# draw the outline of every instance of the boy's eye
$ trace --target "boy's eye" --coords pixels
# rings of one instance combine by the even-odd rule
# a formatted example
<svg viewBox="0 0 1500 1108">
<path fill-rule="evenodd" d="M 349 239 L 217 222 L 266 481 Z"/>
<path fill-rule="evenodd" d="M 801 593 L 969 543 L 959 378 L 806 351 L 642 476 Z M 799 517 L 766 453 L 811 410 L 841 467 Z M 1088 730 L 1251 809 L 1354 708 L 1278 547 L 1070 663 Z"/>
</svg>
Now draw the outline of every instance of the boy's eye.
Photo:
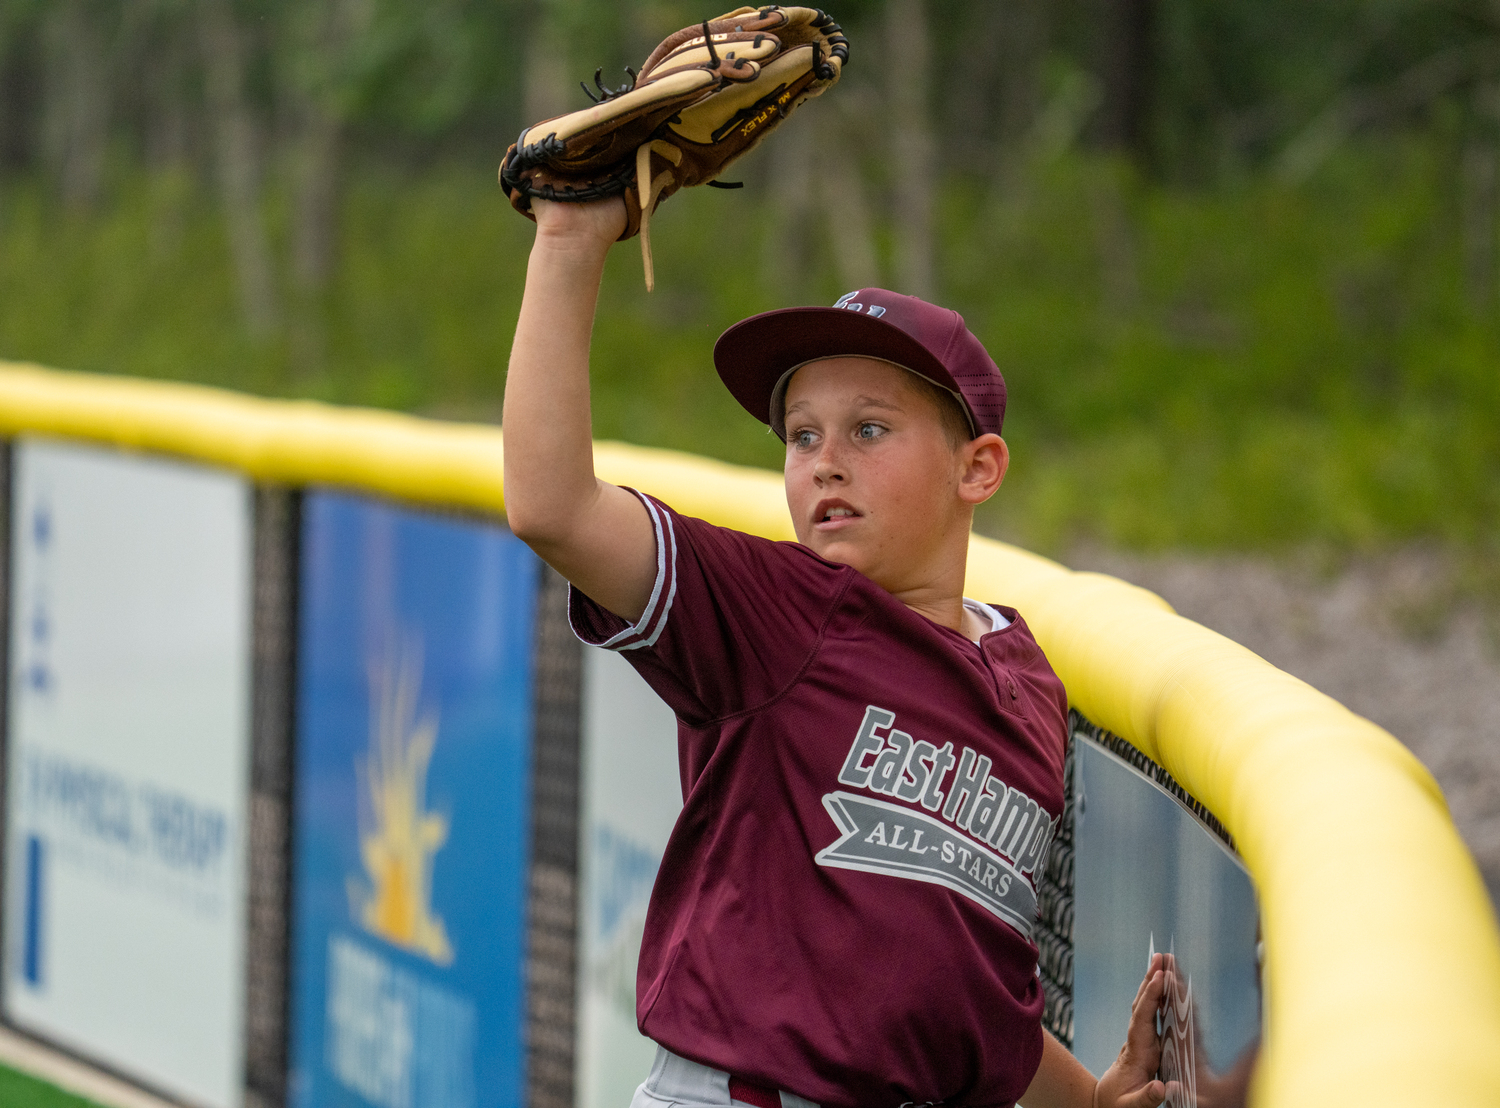
<svg viewBox="0 0 1500 1108">
<path fill-rule="evenodd" d="M 859 425 L 857 432 L 859 438 L 868 440 L 876 438 L 884 434 L 886 429 L 879 424 L 866 422 Z"/>
<path fill-rule="evenodd" d="M 794 446 L 805 449 L 813 445 L 815 435 L 809 430 L 803 430 L 792 433 L 791 441 Z"/>
</svg>

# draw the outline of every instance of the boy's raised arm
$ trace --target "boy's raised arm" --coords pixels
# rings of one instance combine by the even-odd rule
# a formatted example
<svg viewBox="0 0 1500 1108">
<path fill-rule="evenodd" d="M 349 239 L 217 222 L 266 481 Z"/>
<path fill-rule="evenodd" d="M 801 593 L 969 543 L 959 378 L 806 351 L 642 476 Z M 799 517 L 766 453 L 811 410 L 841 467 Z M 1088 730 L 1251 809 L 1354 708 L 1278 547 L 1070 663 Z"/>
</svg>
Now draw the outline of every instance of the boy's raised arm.
<svg viewBox="0 0 1500 1108">
<path fill-rule="evenodd" d="M 633 622 L 644 611 L 656 573 L 655 537 L 646 509 L 634 495 L 594 476 L 589 391 L 589 345 L 605 256 L 625 225 L 622 200 L 586 204 L 552 204 L 538 199 L 533 205 L 538 224 L 509 365 L 503 414 L 506 514 L 511 529 L 557 571 L 605 608 Z"/>
</svg>

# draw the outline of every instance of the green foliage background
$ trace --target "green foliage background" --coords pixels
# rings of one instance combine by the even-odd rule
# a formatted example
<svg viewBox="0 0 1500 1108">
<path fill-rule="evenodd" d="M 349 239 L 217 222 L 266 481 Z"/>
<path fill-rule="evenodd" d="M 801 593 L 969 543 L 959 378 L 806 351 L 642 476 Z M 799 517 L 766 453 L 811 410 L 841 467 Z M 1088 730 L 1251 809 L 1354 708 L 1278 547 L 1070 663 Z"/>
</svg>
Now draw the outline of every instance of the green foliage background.
<svg viewBox="0 0 1500 1108">
<path fill-rule="evenodd" d="M 1083 536 L 1128 546 L 1281 549 L 1313 543 L 1356 552 L 1414 540 L 1434 540 L 1488 557 L 1500 542 L 1500 319 L 1470 303 L 1443 179 L 1452 169 L 1432 146 L 1408 141 L 1348 151 L 1304 186 L 1263 179 L 1216 190 L 1145 187 L 1119 162 L 1071 153 L 1037 169 L 1025 189 L 1006 194 L 954 180 L 941 192 L 939 265 L 945 301 L 961 310 L 1003 368 L 1012 393 L 1007 428 L 1016 463 L 985 525 L 1051 552 Z M 70 368 L 199 381 L 263 393 L 414 410 L 451 418 L 496 419 L 532 229 L 489 184 L 490 167 L 453 161 L 408 176 L 374 175 L 352 185 L 342 215 L 345 250 L 331 286 L 275 341 L 253 342 L 240 328 L 220 224 L 207 197 L 190 182 L 137 173 L 96 212 L 70 212 L 35 185 L 11 189 L 0 222 L 0 354 Z M 682 195 L 663 208 L 656 231 L 659 289 L 645 293 L 634 243 L 616 249 L 602 295 L 594 350 L 596 434 L 774 468 L 780 446 L 724 394 L 710 366 L 713 338 L 743 315 L 792 302 L 829 303 L 842 291 L 825 263 L 786 283 L 762 276 L 770 205 L 752 190 Z M 1097 227 L 1100 189 L 1121 200 L 1132 227 L 1133 284 L 1111 290 Z M 314 368 L 299 347 L 311 330 L 321 346 Z"/>
<path fill-rule="evenodd" d="M 1500 581 L 1500 78 L 1500 18 L 1487 0 L 1303 0 L 1011 0 L 995 5 L 929 0 L 900 10 L 926 12 L 937 297 L 962 311 L 1007 373 L 1014 469 L 981 526 L 1053 554 L 1084 537 L 1128 547 L 1363 553 L 1417 541 L 1454 550 L 1476 580 Z M 662 33 L 704 14 L 686 0 L 443 0 L 147 0 L 123 7 L 96 0 L 0 0 L 0 357 L 472 419 L 496 419 L 531 230 L 494 187 L 494 165 L 527 111 L 528 66 L 553 60 L 569 78 L 638 61 Z M 746 190 L 676 196 L 654 228 L 659 289 L 644 293 L 634 243 L 615 251 L 601 300 L 594 354 L 597 434 L 775 468 L 778 444 L 724 395 L 711 369 L 711 342 L 723 328 L 755 310 L 835 299 L 838 218 L 822 210 L 788 221 L 764 150 L 745 160 Z M 242 317 L 214 153 L 226 109 L 210 95 L 203 20 L 227 12 L 244 48 L 243 96 L 262 150 L 260 204 L 275 262 L 279 321 L 257 339 Z M 320 119 L 338 156 L 334 269 L 313 286 L 295 279 L 299 173 Z M 848 118 L 883 119 L 891 78 L 893 0 L 841 0 L 835 9 L 856 47 L 847 77 L 829 99 L 857 106 Z M 902 155 L 875 126 L 847 140 L 872 211 L 880 271 L 896 273 Z M 1134 72 L 1151 94 L 1127 148 L 1105 134 L 1116 72 Z M 66 113 L 104 72 L 108 117 L 91 132 Z M 1147 12 L 1150 36 L 1126 51 L 1113 11 Z M 103 170 L 79 175 L 77 151 L 99 148 Z"/>
</svg>

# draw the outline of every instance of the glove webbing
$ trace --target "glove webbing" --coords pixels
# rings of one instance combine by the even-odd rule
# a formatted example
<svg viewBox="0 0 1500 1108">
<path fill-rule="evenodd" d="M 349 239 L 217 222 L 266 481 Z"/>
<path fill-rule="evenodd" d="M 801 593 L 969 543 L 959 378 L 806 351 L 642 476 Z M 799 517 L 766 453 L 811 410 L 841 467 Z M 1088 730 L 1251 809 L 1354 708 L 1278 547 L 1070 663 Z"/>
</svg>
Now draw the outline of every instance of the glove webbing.
<svg viewBox="0 0 1500 1108">
<path fill-rule="evenodd" d="M 564 118 L 573 129 L 565 129 L 563 139 L 555 131 L 528 145 L 524 140 L 534 128 L 526 128 L 501 165 L 500 179 L 518 210 L 527 213 L 532 197 L 564 202 L 590 202 L 621 195 L 639 208 L 628 211 L 626 234 L 640 233 L 644 276 L 648 290 L 654 289 L 654 267 L 649 234 L 652 212 L 666 190 L 674 191 L 687 151 L 665 138 L 650 139 L 606 168 L 596 169 L 586 184 L 528 181 L 531 170 L 547 170 L 566 156 L 578 128 L 589 124 L 574 120 L 585 112 Z M 835 81 L 848 57 L 848 42 L 837 23 L 820 9 L 792 9 L 824 35 L 824 42 L 812 41 L 810 75 L 791 78 L 751 104 L 743 104 L 728 119 L 721 119 L 706 140 L 716 145 L 740 126 L 752 127 L 764 120 L 768 105 L 783 118 L 801 99 L 788 103 L 793 95 L 800 95 L 810 80 Z M 679 100 L 685 108 L 698 106 L 736 79 L 724 72 L 725 63 L 714 43 L 714 28 L 736 16 L 755 14 L 756 8 L 743 8 L 670 37 L 649 58 L 642 74 L 692 41 L 693 32 L 701 34 L 699 50 L 707 54 L 706 63 L 695 63 L 702 76 L 717 75 L 717 86 L 700 99 L 696 97 L 703 85 L 667 91 L 666 100 L 684 95 L 695 98 L 692 104 Z M 598 96 L 580 81 L 583 90 L 596 105 L 640 91 L 638 74 L 626 67 L 632 82 L 613 89 L 603 84 L 601 68 L 593 74 Z M 651 158 L 654 153 L 670 166 L 653 176 Z M 699 182 L 721 188 L 738 188 L 742 185 L 698 178 Z M 719 169 L 745 151 L 743 147 L 726 158 L 721 157 Z M 775 8 L 766 6 L 758 14 L 764 20 Z M 692 70 L 668 71 L 671 80 Z M 680 124 L 681 115 L 670 115 L 666 122 Z M 739 69 L 748 63 L 736 59 L 731 68 Z M 758 50 L 763 39 L 757 34 L 752 45 Z M 703 143 L 703 136 L 689 141 Z"/>
</svg>

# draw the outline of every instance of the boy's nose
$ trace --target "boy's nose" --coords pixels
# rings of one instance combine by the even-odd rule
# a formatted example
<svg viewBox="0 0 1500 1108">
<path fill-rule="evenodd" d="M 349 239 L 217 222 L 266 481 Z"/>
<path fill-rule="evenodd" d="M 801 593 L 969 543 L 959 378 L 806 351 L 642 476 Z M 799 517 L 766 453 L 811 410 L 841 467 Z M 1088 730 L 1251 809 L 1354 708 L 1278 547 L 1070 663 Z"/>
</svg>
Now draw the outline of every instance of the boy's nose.
<svg viewBox="0 0 1500 1108">
<path fill-rule="evenodd" d="M 824 449 L 818 458 L 813 471 L 815 479 L 820 483 L 828 483 L 841 482 L 846 479 L 844 469 L 838 462 L 829 449 Z"/>
</svg>

